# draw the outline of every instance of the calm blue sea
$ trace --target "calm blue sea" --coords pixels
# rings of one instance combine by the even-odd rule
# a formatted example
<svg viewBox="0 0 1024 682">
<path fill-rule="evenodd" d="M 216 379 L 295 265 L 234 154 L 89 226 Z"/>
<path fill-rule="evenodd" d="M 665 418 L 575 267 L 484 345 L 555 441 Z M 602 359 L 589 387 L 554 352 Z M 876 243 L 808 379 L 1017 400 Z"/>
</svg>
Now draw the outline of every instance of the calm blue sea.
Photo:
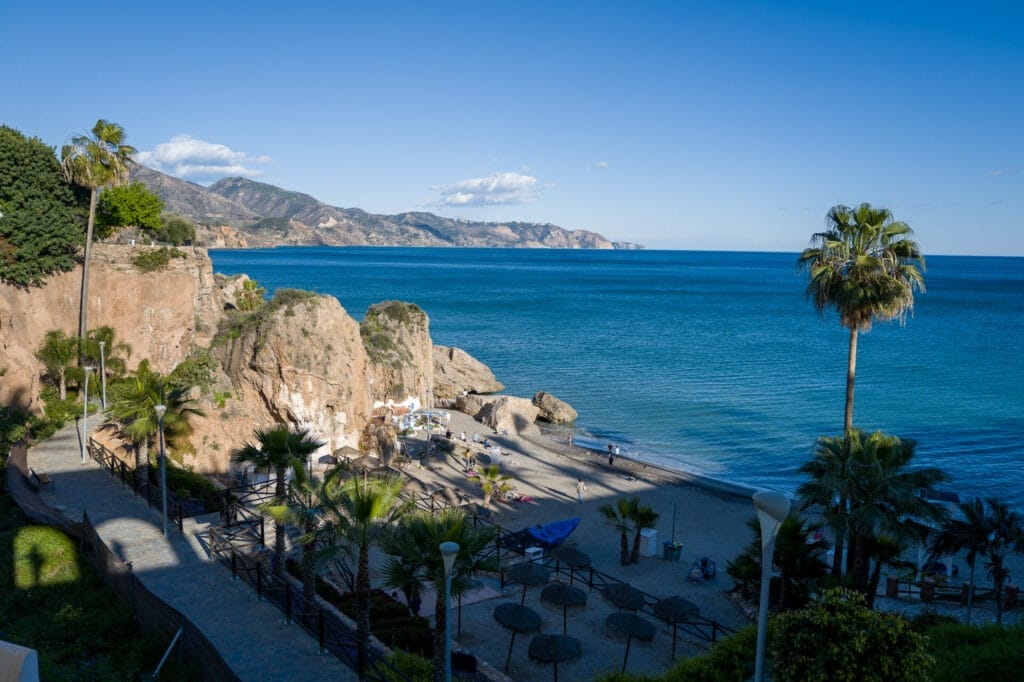
<svg viewBox="0 0 1024 682">
<path fill-rule="evenodd" d="M 623 453 L 722 479 L 791 492 L 797 484 L 796 468 L 810 456 L 816 437 L 842 432 L 848 334 L 833 315 L 819 316 L 803 295 L 805 280 L 794 268 L 796 254 L 659 251 L 602 251 L 293 247 L 259 250 L 211 250 L 216 272 L 249 274 L 268 289 L 299 288 L 334 295 L 354 318 L 361 319 L 370 304 L 391 298 L 414 302 L 428 313 L 434 343 L 461 347 L 488 365 L 511 394 L 529 396 L 542 389 L 570 402 L 580 413 L 576 429 L 620 443 Z M 885 322 L 859 338 L 855 425 L 917 439 L 920 463 L 941 466 L 955 478 L 951 486 L 963 494 L 996 495 L 1024 509 L 1024 353 L 1024 258 L 934 257 L 928 259 L 927 286 L 905 326 Z"/>
</svg>

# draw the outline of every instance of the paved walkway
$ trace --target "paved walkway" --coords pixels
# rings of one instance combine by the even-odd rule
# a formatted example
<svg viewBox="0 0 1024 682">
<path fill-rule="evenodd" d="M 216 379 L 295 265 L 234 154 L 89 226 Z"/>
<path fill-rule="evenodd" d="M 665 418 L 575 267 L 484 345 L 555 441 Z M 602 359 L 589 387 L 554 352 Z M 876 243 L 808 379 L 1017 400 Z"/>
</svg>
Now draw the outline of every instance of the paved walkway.
<svg viewBox="0 0 1024 682">
<path fill-rule="evenodd" d="M 190 619 L 218 649 L 228 664 L 242 680 L 260 682 L 301 679 L 305 681 L 358 679 L 355 673 L 331 655 L 318 655 L 316 641 L 295 625 L 286 625 L 283 613 L 270 604 L 259 601 L 254 591 L 242 581 L 232 581 L 230 571 L 219 562 L 211 561 L 202 541 L 210 524 L 186 518 L 182 535 L 171 522 L 167 539 L 162 536 L 160 514 L 109 475 L 90 459 L 82 465 L 77 428 L 71 425 L 28 452 L 28 466 L 48 472 L 56 483 L 39 491 L 43 500 L 73 521 L 81 521 L 84 508 L 104 541 L 121 558 L 132 563 L 134 574 L 153 592 Z"/>
</svg>

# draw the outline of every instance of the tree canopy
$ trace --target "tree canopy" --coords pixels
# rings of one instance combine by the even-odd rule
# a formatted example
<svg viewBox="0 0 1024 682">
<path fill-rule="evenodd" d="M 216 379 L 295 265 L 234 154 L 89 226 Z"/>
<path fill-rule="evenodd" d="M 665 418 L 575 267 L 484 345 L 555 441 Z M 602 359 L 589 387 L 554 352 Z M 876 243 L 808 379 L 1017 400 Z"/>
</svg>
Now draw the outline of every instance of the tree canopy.
<svg viewBox="0 0 1024 682">
<path fill-rule="evenodd" d="M 19 131 L 0 125 L 0 280 L 20 286 L 39 286 L 51 273 L 71 270 L 75 265 L 75 258 L 83 241 L 83 231 L 74 219 L 76 200 L 72 189 L 64 180 L 53 149 L 37 138 L 27 138 Z"/>
<path fill-rule="evenodd" d="M 130 226 L 157 231 L 162 227 L 161 214 L 165 205 L 160 198 L 148 190 L 143 183 L 136 182 L 125 185 L 115 186 L 105 188 L 98 199 L 96 218 L 96 237 L 102 239 L 109 236 L 118 229 Z"/>
</svg>

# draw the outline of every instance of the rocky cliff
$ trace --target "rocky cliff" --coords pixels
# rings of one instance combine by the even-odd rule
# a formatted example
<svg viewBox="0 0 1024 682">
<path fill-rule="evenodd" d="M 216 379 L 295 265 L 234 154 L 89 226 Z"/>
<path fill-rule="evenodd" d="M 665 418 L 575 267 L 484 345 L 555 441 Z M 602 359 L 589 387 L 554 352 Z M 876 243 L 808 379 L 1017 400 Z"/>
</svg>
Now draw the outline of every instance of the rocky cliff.
<svg viewBox="0 0 1024 682">
<path fill-rule="evenodd" d="M 184 360 L 192 346 L 208 344 L 215 329 L 221 303 L 214 281 L 211 262 L 203 249 L 182 248 L 183 258 L 172 258 L 167 268 L 159 273 L 144 273 L 132 264 L 133 258 L 150 247 L 95 244 L 92 251 L 88 311 L 88 328 L 110 325 L 116 329 L 118 339 L 131 345 L 133 351 L 128 366 L 134 369 L 141 358 L 149 358 L 154 369 L 165 373 Z M 0 385 L 0 404 L 39 409 L 39 377 L 44 369 L 34 355 L 49 330 L 59 329 L 70 335 L 77 334 L 78 313 L 81 273 L 81 268 L 53 275 L 43 287 L 23 289 L 0 283 L 0 367 L 7 368 Z"/>
<path fill-rule="evenodd" d="M 416 304 L 397 301 L 388 301 L 373 305 L 368 309 L 360 326 L 360 334 L 370 362 L 373 392 L 375 400 L 401 402 L 410 397 L 415 397 L 420 405 L 429 404 L 427 399 L 433 380 L 433 356 L 428 317 Z"/>
</svg>

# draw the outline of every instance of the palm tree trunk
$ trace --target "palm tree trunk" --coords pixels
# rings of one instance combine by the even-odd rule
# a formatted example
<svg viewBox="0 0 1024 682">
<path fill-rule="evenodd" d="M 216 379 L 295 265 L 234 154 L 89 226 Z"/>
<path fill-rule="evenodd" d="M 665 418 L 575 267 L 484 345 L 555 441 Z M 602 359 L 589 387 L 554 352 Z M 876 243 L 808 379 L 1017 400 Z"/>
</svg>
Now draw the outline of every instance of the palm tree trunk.
<svg viewBox="0 0 1024 682">
<path fill-rule="evenodd" d="M 275 520 L 274 529 L 275 527 L 275 560 L 273 570 L 274 575 L 280 577 L 283 575 L 283 569 L 285 550 L 285 527 L 283 523 Z M 275 494 L 277 500 L 276 504 L 282 504 L 286 493 L 284 472 L 282 468 L 276 471 Z"/>
<path fill-rule="evenodd" d="M 843 573 L 843 567 L 842 562 L 845 543 L 845 532 L 835 532 L 835 540 L 833 550 L 834 554 L 831 572 L 833 577 L 838 579 L 842 577 Z M 845 514 L 847 504 L 845 496 L 840 496 L 839 505 L 837 510 L 839 514 Z"/>
<path fill-rule="evenodd" d="M 433 661 L 433 682 L 445 682 L 446 664 L 445 652 L 446 642 L 446 620 L 445 603 L 442 595 L 438 595 L 435 604 L 434 652 Z"/>
<path fill-rule="evenodd" d="M 1001 568 L 996 568 L 992 574 L 994 583 L 996 606 L 996 621 L 1001 626 L 1002 622 L 1003 601 L 1002 597 L 1004 580 Z"/>
<path fill-rule="evenodd" d="M 91 244 L 93 235 L 98 192 L 96 187 L 91 188 L 90 204 L 84 252 L 83 272 L 80 290 L 80 309 L 78 337 L 80 341 L 85 337 L 87 322 L 88 288 L 91 251 Z M 80 360 L 82 351 L 80 343 L 78 354 Z"/>
<path fill-rule="evenodd" d="M 312 603 L 315 599 L 316 593 L 316 584 L 315 580 L 316 574 L 314 563 L 315 540 L 304 542 L 302 548 L 303 594 L 308 603 Z M 304 529 L 304 533 L 311 534 L 315 531 L 315 525 L 307 523 Z"/>
<path fill-rule="evenodd" d="M 359 552 L 356 587 L 357 607 L 357 641 L 358 645 L 357 672 L 361 680 L 366 679 L 369 667 L 370 629 L 370 582 L 368 561 L 369 547 L 360 547 Z"/>
<path fill-rule="evenodd" d="M 854 587 L 864 595 L 866 599 L 870 599 L 868 592 L 870 568 L 870 558 L 872 553 L 873 537 L 864 535 L 857 538 L 854 554 L 853 575 Z"/>
<path fill-rule="evenodd" d="M 866 607 L 872 610 L 878 589 L 883 562 L 877 558 L 875 564 L 871 572 L 866 597 Z"/>
<path fill-rule="evenodd" d="M 627 531 L 623 530 L 620 535 L 620 565 L 629 565 L 630 561 L 629 546 L 628 542 Z"/>
<path fill-rule="evenodd" d="M 62 401 L 67 399 L 66 372 L 65 368 L 61 367 L 58 373 L 59 387 L 59 397 Z"/>
<path fill-rule="evenodd" d="M 968 591 L 967 603 L 966 622 L 967 626 L 971 623 L 971 619 L 973 603 L 975 575 L 975 563 L 973 560 L 969 562 L 970 573 L 969 571 L 969 579 L 970 583 Z"/>
<path fill-rule="evenodd" d="M 848 367 L 846 389 L 845 411 L 844 424 L 844 433 L 847 437 L 853 428 L 854 387 L 855 380 L 857 349 L 858 331 L 856 326 L 852 326 L 850 330 L 849 346 L 848 353 Z"/>
<path fill-rule="evenodd" d="M 641 528 L 637 527 L 633 540 L 632 550 L 630 556 L 630 563 L 632 564 L 639 563 L 641 534 Z"/>
</svg>

